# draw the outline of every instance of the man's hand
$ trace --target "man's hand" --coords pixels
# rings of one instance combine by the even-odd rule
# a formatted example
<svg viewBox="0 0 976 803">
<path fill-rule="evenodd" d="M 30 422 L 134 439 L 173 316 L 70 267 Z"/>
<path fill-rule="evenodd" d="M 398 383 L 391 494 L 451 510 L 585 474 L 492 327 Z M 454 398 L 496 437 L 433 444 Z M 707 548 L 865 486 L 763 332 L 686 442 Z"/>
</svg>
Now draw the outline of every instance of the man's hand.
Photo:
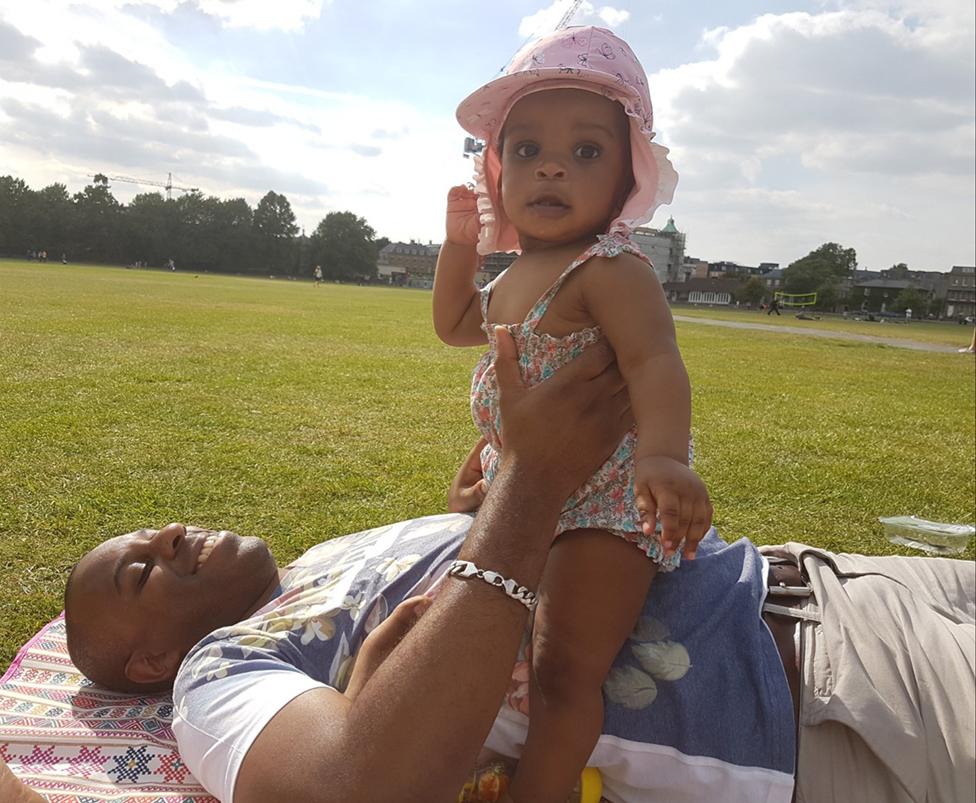
<svg viewBox="0 0 976 803">
<path fill-rule="evenodd" d="M 487 442 L 483 436 L 468 454 L 455 476 L 448 493 L 448 511 L 454 513 L 464 513 L 477 511 L 486 496 L 488 486 L 483 476 L 480 455 Z"/>
<path fill-rule="evenodd" d="M 687 559 L 694 559 L 698 544 L 711 525 L 713 511 L 706 488 L 702 480 L 691 468 L 672 458 L 649 456 L 635 460 L 635 492 L 644 534 L 653 538 L 657 519 L 661 522 L 661 542 L 666 555 L 673 554 L 684 540 L 683 553 Z"/>
<path fill-rule="evenodd" d="M 461 185 L 450 188 L 448 196 L 446 219 L 446 238 L 450 243 L 472 246 L 477 245 L 481 226 L 480 217 L 477 207 L 477 195 L 471 188 L 465 185 Z"/>
<path fill-rule="evenodd" d="M 576 359 L 556 372 L 552 378 L 535 386 L 527 387 L 522 380 L 514 341 L 506 328 L 496 326 L 497 352 L 495 365 L 502 422 L 502 463 L 517 463 L 522 470 L 533 470 L 545 475 L 553 493 L 562 496 L 562 503 L 606 460 L 633 423 L 626 385 L 616 366 L 613 352 L 605 340 L 593 345 Z"/>
</svg>

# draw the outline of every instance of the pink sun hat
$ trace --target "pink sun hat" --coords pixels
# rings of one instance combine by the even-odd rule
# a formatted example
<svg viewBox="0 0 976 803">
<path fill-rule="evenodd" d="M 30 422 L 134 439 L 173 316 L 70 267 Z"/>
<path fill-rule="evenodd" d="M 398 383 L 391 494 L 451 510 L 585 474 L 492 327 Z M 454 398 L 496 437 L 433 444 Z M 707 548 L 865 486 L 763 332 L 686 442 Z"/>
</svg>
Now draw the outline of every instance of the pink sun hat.
<svg viewBox="0 0 976 803">
<path fill-rule="evenodd" d="M 485 141 L 484 152 L 475 158 L 475 188 L 482 227 L 477 248 L 479 254 L 520 250 L 517 232 L 505 215 L 500 198 L 501 163 L 498 142 L 506 118 L 516 102 L 530 93 L 554 89 L 571 88 L 591 91 L 620 103 L 629 117 L 631 137 L 631 158 L 635 184 L 620 213 L 611 223 L 607 233 L 627 235 L 634 228 L 650 220 L 658 206 L 671 202 L 678 177 L 668 157 L 668 149 L 653 142 L 653 111 L 644 69 L 629 46 L 609 30 L 587 26 L 567 28 L 528 43 L 514 57 L 501 76 L 489 82 L 462 101 L 457 110 L 457 120 L 466 131 Z"/>
</svg>

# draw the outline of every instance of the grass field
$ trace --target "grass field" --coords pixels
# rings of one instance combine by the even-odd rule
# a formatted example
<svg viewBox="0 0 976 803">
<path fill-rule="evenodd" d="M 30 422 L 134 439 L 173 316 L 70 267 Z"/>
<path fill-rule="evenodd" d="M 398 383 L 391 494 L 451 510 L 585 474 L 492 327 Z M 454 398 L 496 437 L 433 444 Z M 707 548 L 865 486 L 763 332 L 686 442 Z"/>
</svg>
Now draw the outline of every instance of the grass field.
<svg viewBox="0 0 976 803">
<path fill-rule="evenodd" d="M 821 316 L 821 320 L 803 321 L 796 318 L 796 311 L 784 309 L 781 316 L 769 315 L 764 311 L 728 308 L 681 306 L 675 308 L 674 313 L 681 316 L 709 318 L 714 320 L 816 329 L 895 339 L 911 340 L 923 343 L 940 344 L 960 348 L 969 345 L 972 335 L 972 327 L 955 322 L 937 321 L 915 321 L 907 325 L 900 320 L 880 322 L 856 321 L 851 318 L 845 320 L 840 314 L 812 313 Z"/>
<path fill-rule="evenodd" d="M 18 645 L 58 611 L 65 572 L 84 551 L 112 534 L 176 520 L 227 527 L 268 538 L 281 561 L 326 538 L 398 519 L 442 511 L 447 483 L 475 435 L 466 404 L 469 373 L 478 353 L 442 346 L 430 330 L 428 292 L 87 267 L 0 262 L 0 667 L 6 667 Z M 909 513 L 943 521 L 973 521 L 975 368 L 971 357 L 681 323 L 677 331 L 693 383 L 698 466 L 712 493 L 718 525 L 727 539 L 748 536 L 763 544 L 796 538 L 831 548 L 882 554 L 898 551 L 882 537 L 876 516 Z"/>
</svg>

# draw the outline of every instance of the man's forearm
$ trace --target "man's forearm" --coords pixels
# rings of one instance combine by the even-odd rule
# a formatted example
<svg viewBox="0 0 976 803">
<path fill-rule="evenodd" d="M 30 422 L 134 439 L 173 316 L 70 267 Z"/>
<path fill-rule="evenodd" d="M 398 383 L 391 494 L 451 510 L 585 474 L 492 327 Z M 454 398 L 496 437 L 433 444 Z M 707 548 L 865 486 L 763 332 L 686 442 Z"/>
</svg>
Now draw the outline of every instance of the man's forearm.
<svg viewBox="0 0 976 803">
<path fill-rule="evenodd" d="M 508 684 L 528 614 L 527 609 L 500 590 L 476 579 L 447 578 L 430 610 L 376 672 L 357 698 L 350 712 L 346 756 L 363 766 L 349 768 L 351 777 L 375 772 L 375 756 L 384 755 L 382 788 L 410 790 L 408 798 L 431 802 L 454 799 L 488 734 Z M 466 540 L 461 557 L 485 569 L 492 569 L 535 590 L 538 586 L 561 505 L 536 479 L 513 466 L 500 472 Z M 390 723 L 404 723 L 405 728 L 390 728 Z"/>
</svg>

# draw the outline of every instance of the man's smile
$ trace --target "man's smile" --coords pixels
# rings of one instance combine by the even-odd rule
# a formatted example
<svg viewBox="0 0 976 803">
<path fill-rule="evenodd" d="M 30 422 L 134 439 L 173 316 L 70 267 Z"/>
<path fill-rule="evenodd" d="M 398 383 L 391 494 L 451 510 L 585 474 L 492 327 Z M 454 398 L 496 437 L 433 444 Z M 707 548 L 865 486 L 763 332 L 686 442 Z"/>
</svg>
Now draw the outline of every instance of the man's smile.
<svg viewBox="0 0 976 803">
<path fill-rule="evenodd" d="M 193 573 L 197 574 L 209 557 L 221 533 L 209 533 L 202 541 L 196 560 Z"/>
</svg>

